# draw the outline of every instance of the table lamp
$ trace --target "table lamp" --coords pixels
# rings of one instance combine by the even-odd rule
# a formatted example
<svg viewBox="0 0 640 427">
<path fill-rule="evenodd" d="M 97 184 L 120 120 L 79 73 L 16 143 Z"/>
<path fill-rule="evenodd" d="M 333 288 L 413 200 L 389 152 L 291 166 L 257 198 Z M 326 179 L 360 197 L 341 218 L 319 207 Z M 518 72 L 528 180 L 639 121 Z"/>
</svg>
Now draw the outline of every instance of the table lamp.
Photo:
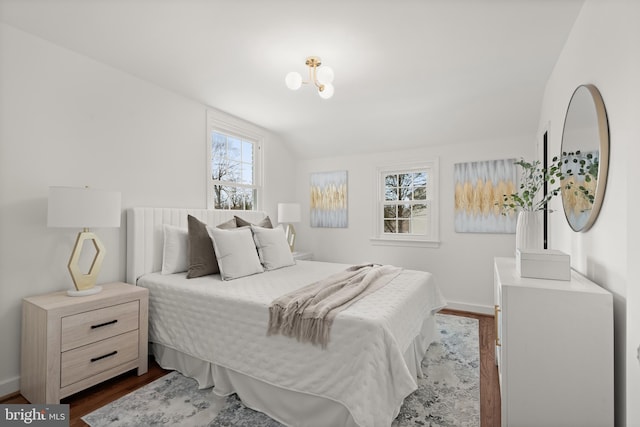
<svg viewBox="0 0 640 427">
<path fill-rule="evenodd" d="M 299 203 L 278 203 L 278 222 L 282 224 L 287 224 L 285 231 L 286 236 L 291 252 L 294 252 L 294 246 L 296 234 L 292 223 L 298 223 L 301 219 L 301 209 Z"/>
<path fill-rule="evenodd" d="M 88 228 L 120 227 L 121 215 L 121 193 L 116 191 L 102 190 L 73 187 L 49 187 L 47 227 L 76 228 L 83 229 L 78 235 L 68 265 L 68 269 L 74 282 L 75 290 L 66 291 L 69 296 L 84 296 L 99 293 L 103 288 L 95 285 L 106 251 L 103 244 L 95 233 L 91 232 Z M 93 242 L 96 252 L 88 273 L 83 273 L 80 268 L 79 261 L 85 239 Z"/>
</svg>

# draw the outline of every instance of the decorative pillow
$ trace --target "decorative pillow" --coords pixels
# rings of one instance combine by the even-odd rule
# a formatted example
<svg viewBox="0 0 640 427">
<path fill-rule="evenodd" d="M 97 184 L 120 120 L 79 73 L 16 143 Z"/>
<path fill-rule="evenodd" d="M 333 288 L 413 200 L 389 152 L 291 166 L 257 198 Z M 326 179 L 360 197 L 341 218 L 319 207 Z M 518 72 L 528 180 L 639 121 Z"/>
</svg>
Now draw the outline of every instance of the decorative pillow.
<svg viewBox="0 0 640 427">
<path fill-rule="evenodd" d="M 277 227 L 272 229 L 260 227 L 252 225 L 251 228 L 260 261 L 266 270 L 272 270 L 293 265 L 295 262 L 282 227 Z"/>
<path fill-rule="evenodd" d="M 230 280 L 263 272 L 264 270 L 259 260 L 251 230 L 249 228 L 230 230 L 208 228 L 217 256 L 221 276 L 223 280 Z"/>
<path fill-rule="evenodd" d="M 162 274 L 170 274 L 188 271 L 188 230 L 167 224 L 163 224 L 163 232 L 164 240 L 163 249 Z"/>
<path fill-rule="evenodd" d="M 219 269 L 212 241 L 207 230 L 207 226 L 196 218 L 188 214 L 188 250 L 189 258 L 187 278 L 194 278 L 218 273 Z"/>
<path fill-rule="evenodd" d="M 271 222 L 269 217 L 267 216 L 259 222 L 255 224 L 253 224 L 237 216 L 234 217 L 236 224 L 236 226 L 239 227 L 255 225 L 260 227 L 269 228 L 273 228 L 273 226 Z"/>
<path fill-rule="evenodd" d="M 216 227 L 222 229 L 233 229 L 237 227 L 236 220 L 236 218 L 234 217 L 227 221 L 217 225 Z"/>
</svg>

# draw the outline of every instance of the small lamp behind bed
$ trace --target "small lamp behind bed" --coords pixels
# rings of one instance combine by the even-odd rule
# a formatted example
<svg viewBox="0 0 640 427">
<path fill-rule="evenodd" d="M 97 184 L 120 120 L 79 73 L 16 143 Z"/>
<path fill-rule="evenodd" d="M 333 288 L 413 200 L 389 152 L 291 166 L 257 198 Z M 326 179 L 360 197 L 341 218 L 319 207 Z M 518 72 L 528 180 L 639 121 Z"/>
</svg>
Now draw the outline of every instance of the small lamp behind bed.
<svg viewBox="0 0 640 427">
<path fill-rule="evenodd" d="M 121 193 L 116 191 L 100 190 L 85 188 L 63 187 L 49 187 L 47 227 L 77 228 L 83 230 L 78 235 L 68 264 L 68 268 L 75 286 L 75 290 L 70 290 L 66 293 L 71 296 L 84 296 L 99 293 L 103 288 L 95 285 L 105 254 L 105 247 L 95 233 L 89 231 L 89 227 L 94 228 L 120 227 L 121 213 Z M 88 273 L 84 274 L 80 269 L 79 260 L 85 239 L 93 241 L 96 252 Z"/>
<path fill-rule="evenodd" d="M 291 252 L 294 252 L 294 247 L 296 234 L 292 223 L 297 223 L 301 221 L 301 209 L 299 203 L 278 203 L 278 223 L 287 224 L 285 231 L 286 236 Z"/>
</svg>

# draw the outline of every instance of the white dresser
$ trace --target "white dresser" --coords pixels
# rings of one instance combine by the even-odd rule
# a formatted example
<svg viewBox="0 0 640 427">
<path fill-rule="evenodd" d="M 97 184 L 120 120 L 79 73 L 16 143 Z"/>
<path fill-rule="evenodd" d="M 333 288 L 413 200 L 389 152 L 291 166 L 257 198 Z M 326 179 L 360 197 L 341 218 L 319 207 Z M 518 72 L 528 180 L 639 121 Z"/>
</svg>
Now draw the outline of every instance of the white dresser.
<svg viewBox="0 0 640 427">
<path fill-rule="evenodd" d="M 561 281 L 518 277 L 514 258 L 496 258 L 494 266 L 494 292 L 496 308 L 496 361 L 498 365 L 501 392 L 502 426 L 517 427 L 590 427 L 614 426 L 613 341 L 613 302 L 611 293 L 572 270 L 570 281 Z"/>
</svg>

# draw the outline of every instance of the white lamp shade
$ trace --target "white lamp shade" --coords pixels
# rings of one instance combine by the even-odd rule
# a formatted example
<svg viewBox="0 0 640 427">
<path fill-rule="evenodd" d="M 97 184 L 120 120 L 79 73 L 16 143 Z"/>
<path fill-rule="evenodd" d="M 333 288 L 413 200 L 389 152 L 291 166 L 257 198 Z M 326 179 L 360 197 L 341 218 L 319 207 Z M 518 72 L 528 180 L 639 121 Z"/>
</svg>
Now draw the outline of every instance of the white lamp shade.
<svg viewBox="0 0 640 427">
<path fill-rule="evenodd" d="M 286 76 L 285 81 L 288 88 L 292 90 L 296 90 L 300 88 L 302 84 L 302 76 L 297 72 L 289 72 Z"/>
<path fill-rule="evenodd" d="M 332 84 L 328 83 L 324 85 L 324 89 L 321 91 L 319 91 L 319 96 L 324 99 L 328 99 L 332 97 L 334 94 L 334 87 Z"/>
<path fill-rule="evenodd" d="M 334 78 L 334 74 L 333 69 L 327 66 L 322 66 L 317 69 L 317 79 L 319 83 L 324 84 L 328 84 L 333 82 Z"/>
<path fill-rule="evenodd" d="M 74 228 L 97 228 L 120 227 L 121 213 L 121 193 L 116 191 L 71 187 L 49 187 L 47 226 L 51 227 Z"/>
<path fill-rule="evenodd" d="M 301 209 L 299 203 L 278 203 L 278 223 L 297 223 L 301 221 Z"/>
</svg>

